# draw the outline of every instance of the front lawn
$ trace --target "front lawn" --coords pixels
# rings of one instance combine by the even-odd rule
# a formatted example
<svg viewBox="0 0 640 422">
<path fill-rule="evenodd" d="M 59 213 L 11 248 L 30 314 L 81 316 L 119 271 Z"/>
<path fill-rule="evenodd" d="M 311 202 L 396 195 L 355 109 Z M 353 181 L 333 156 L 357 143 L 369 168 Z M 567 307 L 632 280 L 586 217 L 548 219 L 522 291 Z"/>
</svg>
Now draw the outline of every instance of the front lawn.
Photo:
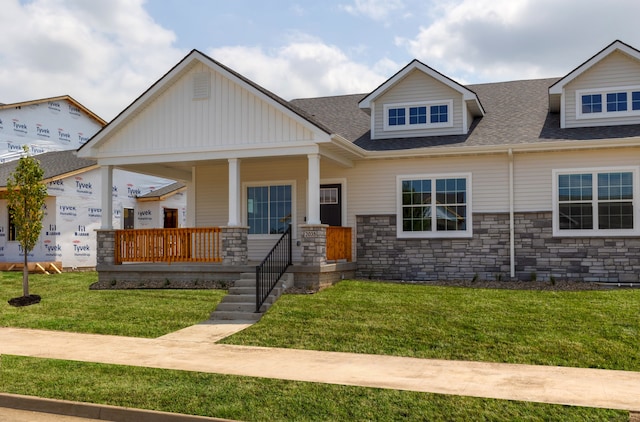
<svg viewBox="0 0 640 422">
<path fill-rule="evenodd" d="M 223 341 L 227 343 L 435 358 L 640 370 L 637 341 L 640 336 L 640 290 L 582 291 L 549 291 L 497 290 L 352 281 L 344 281 L 315 295 L 284 295 L 257 324 Z M 0 391 L 21 394 L 243 420 L 445 420 L 449 421 L 484 420 L 491 421 L 511 420 L 628 421 L 628 412 L 465 397 L 210 374 L 10 356 L 0 356 Z M 210 290 L 159 290 L 89 291 L 88 287 L 96 278 L 96 273 L 68 273 L 53 276 L 31 275 L 31 293 L 42 295 L 42 303 L 24 308 L 11 308 L 6 300 L 21 295 L 21 273 L 0 273 L 0 326 L 22 327 L 132 336 L 156 337 L 205 320 L 226 292 Z"/>
<path fill-rule="evenodd" d="M 640 289 L 565 291 L 506 290 L 432 286 L 358 281 L 344 281 L 315 295 L 286 295 L 280 298 L 259 323 L 222 341 L 231 344 L 379 354 L 428 358 L 569 366 L 640 371 L 638 344 L 640 337 Z"/>
<path fill-rule="evenodd" d="M 30 282 L 30 293 L 39 295 L 43 298 L 39 304 L 23 307 L 12 307 L 6 302 L 10 299 L 22 295 L 22 272 L 0 272 L 0 326 L 42 329 L 76 332 L 154 338 L 198 323 L 208 318 L 226 292 L 222 290 L 89 290 L 89 286 L 97 280 L 97 274 L 93 272 L 75 272 L 52 275 L 31 274 L 29 278 Z"/>
</svg>

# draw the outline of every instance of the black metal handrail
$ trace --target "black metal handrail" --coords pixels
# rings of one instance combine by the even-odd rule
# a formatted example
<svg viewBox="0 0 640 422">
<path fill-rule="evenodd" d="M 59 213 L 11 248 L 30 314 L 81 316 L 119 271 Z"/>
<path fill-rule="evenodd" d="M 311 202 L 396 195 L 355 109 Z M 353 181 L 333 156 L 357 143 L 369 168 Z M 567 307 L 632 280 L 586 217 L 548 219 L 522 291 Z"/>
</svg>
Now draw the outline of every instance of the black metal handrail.
<svg viewBox="0 0 640 422">
<path fill-rule="evenodd" d="M 291 224 L 287 229 L 265 258 L 260 265 L 256 266 L 256 312 L 260 312 L 260 309 L 275 286 L 281 277 L 292 263 L 292 233 Z"/>
</svg>

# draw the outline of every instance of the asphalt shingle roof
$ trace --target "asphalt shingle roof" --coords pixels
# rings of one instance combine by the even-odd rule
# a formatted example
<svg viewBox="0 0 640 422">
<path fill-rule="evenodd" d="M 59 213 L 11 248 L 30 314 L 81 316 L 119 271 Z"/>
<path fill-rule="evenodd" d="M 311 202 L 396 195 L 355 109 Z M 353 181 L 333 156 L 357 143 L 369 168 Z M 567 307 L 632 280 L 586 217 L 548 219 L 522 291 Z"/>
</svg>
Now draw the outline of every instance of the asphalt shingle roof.
<svg viewBox="0 0 640 422">
<path fill-rule="evenodd" d="M 139 198 L 161 198 L 161 197 L 176 191 L 186 186 L 186 185 L 180 182 L 175 182 L 166 186 L 156 189 L 138 197 Z"/>
<path fill-rule="evenodd" d="M 382 139 L 371 140 L 370 123 L 370 116 L 358 107 L 358 101 L 368 94 L 363 94 L 291 100 L 293 105 L 305 111 L 315 119 L 350 141 L 366 150 L 372 151 L 397 150 L 427 147 L 454 147 L 527 144 L 560 141 L 609 139 L 635 137 L 640 136 L 640 125 L 627 125 L 564 129 L 560 128 L 559 113 L 549 113 L 549 87 L 556 82 L 558 78 L 541 79 L 470 85 L 466 87 L 475 92 L 484 106 L 486 114 L 474 120 L 467 135 L 430 136 L 425 137 Z"/>
<path fill-rule="evenodd" d="M 43 179 L 48 179 L 67 174 L 75 171 L 94 166 L 98 163 L 94 160 L 91 160 L 77 157 L 72 150 L 67 151 L 60 151 L 48 152 L 34 156 L 39 162 L 44 171 Z M 6 163 L 0 164 L 0 187 L 6 187 L 8 178 L 15 170 L 18 164 L 19 160 L 14 160 Z"/>
</svg>

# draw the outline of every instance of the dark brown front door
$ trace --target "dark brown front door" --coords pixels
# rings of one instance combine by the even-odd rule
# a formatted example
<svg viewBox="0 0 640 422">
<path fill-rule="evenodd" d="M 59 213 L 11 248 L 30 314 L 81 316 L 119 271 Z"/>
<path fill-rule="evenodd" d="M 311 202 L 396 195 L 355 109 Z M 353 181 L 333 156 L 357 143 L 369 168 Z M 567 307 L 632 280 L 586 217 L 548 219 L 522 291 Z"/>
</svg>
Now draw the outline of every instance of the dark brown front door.
<svg viewBox="0 0 640 422">
<path fill-rule="evenodd" d="M 320 218 L 322 224 L 327 224 L 331 226 L 342 226 L 342 211 L 341 198 L 342 184 L 326 184 L 320 186 Z"/>
<path fill-rule="evenodd" d="M 175 209 L 164 208 L 164 228 L 177 228 L 178 226 L 178 211 L 179 210 Z"/>
</svg>

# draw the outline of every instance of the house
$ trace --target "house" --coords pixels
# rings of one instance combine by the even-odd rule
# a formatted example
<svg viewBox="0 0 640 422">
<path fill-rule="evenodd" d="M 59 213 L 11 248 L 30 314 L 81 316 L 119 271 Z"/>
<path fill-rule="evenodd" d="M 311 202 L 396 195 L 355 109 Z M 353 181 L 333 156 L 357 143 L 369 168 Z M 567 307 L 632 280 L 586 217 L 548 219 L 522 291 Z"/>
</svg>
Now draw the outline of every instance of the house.
<svg viewBox="0 0 640 422">
<path fill-rule="evenodd" d="M 48 189 L 48 196 L 45 201 L 45 213 L 42 232 L 36 246 L 29 254 L 29 261 L 39 263 L 44 267 L 51 263 L 59 269 L 95 268 L 96 264 L 96 230 L 100 228 L 102 213 L 100 201 L 101 193 L 100 170 L 95 161 L 76 157 L 74 151 L 55 151 L 37 155 L 44 172 L 44 179 Z M 124 171 L 115 171 L 110 191 L 115 205 L 111 217 L 114 227 L 123 228 L 134 228 L 183 227 L 186 201 L 183 187 L 167 180 Z M 15 160 L 0 165 L 0 223 L 0 236 L 0 269 L 22 262 L 22 251 L 16 239 L 16 228 L 12 225 L 4 195 L 6 191 L 6 180 L 15 169 L 19 161 Z"/>
<path fill-rule="evenodd" d="M 13 160 L 19 158 L 23 152 L 22 146 L 27 144 L 32 154 L 40 154 L 45 152 L 77 149 L 107 123 L 105 121 L 71 97 L 66 95 L 62 96 L 8 104 L 0 104 L 0 163 Z"/>
<path fill-rule="evenodd" d="M 189 188 L 186 230 L 215 229 L 214 255 L 191 256 L 189 265 L 121 264 L 126 244 L 103 213 L 98 268 L 101 279 L 188 277 L 232 277 L 261 261 L 291 224 L 293 272 L 297 286 L 317 288 L 345 277 L 425 281 L 443 279 L 549 280 L 553 278 L 603 282 L 639 282 L 640 259 L 640 51 L 617 40 L 560 78 L 463 85 L 415 59 L 370 93 L 286 101 L 195 49 L 78 150 L 79 157 L 96 160 L 103 173 L 103 189 L 107 189 L 113 169 L 124 169 L 179 180 Z M 191 237 L 182 243 L 185 252 L 201 242 Z M 112 209 L 111 197 L 104 197 L 103 210 Z M 336 243 L 347 247 L 336 254 Z"/>
<path fill-rule="evenodd" d="M 4 194 L 7 178 L 15 169 L 18 159 L 23 153 L 23 146 L 27 146 L 30 154 L 37 155 L 45 172 L 49 196 L 46 200 L 46 211 L 40 240 L 28 257 L 32 261 L 65 268 L 96 267 L 96 229 L 100 227 L 101 215 L 100 197 L 101 193 L 100 171 L 95 161 L 75 157 L 75 151 L 107 123 L 70 96 L 60 96 L 17 103 L 0 105 L 0 268 L 9 268 L 23 261 L 22 252 L 16 238 L 15 228 L 11 223 Z M 120 228 L 184 227 L 186 199 L 183 186 L 175 184 L 170 180 L 127 172 L 116 171 L 111 189 L 114 206 L 112 216 L 114 226 Z"/>
</svg>

